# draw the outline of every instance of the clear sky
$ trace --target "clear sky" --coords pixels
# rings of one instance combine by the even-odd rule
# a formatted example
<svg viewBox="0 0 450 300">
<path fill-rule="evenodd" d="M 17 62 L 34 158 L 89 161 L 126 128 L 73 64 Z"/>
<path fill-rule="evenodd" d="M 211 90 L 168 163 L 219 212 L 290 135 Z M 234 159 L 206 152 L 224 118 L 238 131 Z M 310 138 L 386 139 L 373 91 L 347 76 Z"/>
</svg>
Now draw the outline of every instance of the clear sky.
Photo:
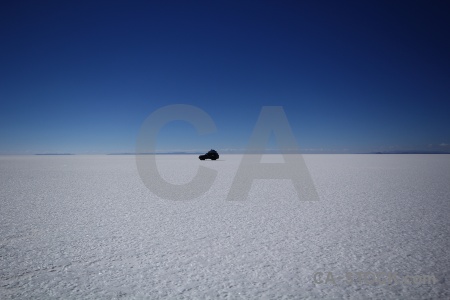
<svg viewBox="0 0 450 300">
<path fill-rule="evenodd" d="M 213 147 L 222 152 L 245 148 L 262 106 L 269 105 L 283 106 L 298 142 L 305 152 L 361 152 L 407 150 L 450 151 L 450 37 L 449 5 L 447 1 L 345 1 L 345 5 L 340 1 L 3 1 L 0 8 L 0 153 L 96 153 L 133 152 L 140 126 L 147 116 L 160 107 L 177 103 L 194 105 L 206 111 L 216 123 L 217 133 L 199 137 L 191 125 L 180 121 L 167 125 L 158 136 L 158 151 L 206 151 Z"/>
</svg>

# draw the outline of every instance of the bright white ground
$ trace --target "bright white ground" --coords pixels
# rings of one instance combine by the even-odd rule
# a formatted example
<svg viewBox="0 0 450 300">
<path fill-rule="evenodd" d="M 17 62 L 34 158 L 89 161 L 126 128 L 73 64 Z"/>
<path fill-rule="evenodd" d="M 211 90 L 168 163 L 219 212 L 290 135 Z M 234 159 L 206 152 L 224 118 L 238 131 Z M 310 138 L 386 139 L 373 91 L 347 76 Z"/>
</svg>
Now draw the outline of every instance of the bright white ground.
<svg viewBox="0 0 450 300">
<path fill-rule="evenodd" d="M 146 188 L 138 176 L 134 156 L 4 156 L 0 157 L 0 299 L 49 299 L 150 298 L 189 299 L 220 298 L 227 299 L 308 298 L 401 299 L 449 299 L 450 254 L 449 249 L 450 217 L 450 155 L 303 155 L 320 197 L 319 202 L 300 202 L 290 180 L 256 180 L 246 200 L 238 202 L 225 200 L 241 159 L 240 155 L 222 155 L 220 161 L 200 161 L 194 156 L 157 156 L 159 170 L 167 180 L 178 184 L 188 182 L 195 174 L 199 165 L 216 169 L 219 173 L 211 189 L 202 197 L 192 201 L 178 202 L 159 199 Z M 350 284 L 336 278 L 336 284 L 314 284 L 315 272 L 331 272 L 336 277 L 344 276 L 346 272 L 394 272 L 403 277 L 409 275 L 435 275 L 437 284 L 369 284 L 356 280 Z M 277 161 L 277 156 L 268 156 L 265 161 Z"/>
</svg>

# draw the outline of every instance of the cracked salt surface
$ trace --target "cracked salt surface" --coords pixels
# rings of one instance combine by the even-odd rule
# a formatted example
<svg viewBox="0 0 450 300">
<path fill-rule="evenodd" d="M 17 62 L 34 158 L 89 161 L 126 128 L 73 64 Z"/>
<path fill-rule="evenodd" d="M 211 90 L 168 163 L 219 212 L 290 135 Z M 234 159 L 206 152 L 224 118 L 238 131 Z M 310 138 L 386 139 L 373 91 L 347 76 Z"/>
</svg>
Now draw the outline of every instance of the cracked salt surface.
<svg viewBox="0 0 450 300">
<path fill-rule="evenodd" d="M 450 179 L 450 157 L 446 155 L 303 155 L 321 201 L 301 202 L 289 180 L 255 180 L 246 201 L 226 201 L 227 194 L 241 159 L 240 155 L 221 155 L 221 161 L 200 161 L 194 156 L 157 156 L 159 171 L 167 181 L 178 184 L 189 182 L 195 175 L 200 164 L 217 170 L 218 175 L 211 189 L 200 198 L 189 201 L 174 201 L 158 199 L 144 186 L 137 173 L 134 156 L 4 156 L 0 157 L 0 299 L 42 299 L 57 298 L 72 299 L 149 298 L 191 299 L 214 298 L 239 299 L 284 298 L 427 299 L 449 299 L 449 285 Z M 349 272 L 394 272 L 401 276 L 433 274 L 438 281 L 434 284 L 368 284 L 356 281 L 351 284 L 343 282 L 315 284 L 314 277 L 315 272 L 332 272 L 337 277 Z M 263 162 L 280 161 L 278 156 L 265 156 Z"/>
</svg>

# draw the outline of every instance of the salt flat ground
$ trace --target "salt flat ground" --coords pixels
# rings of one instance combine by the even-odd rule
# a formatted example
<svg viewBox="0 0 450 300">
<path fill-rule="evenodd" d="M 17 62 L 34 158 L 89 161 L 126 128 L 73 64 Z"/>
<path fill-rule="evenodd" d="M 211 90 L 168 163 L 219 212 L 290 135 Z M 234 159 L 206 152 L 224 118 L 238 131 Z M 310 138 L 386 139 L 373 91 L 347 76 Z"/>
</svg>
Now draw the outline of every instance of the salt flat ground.
<svg viewBox="0 0 450 300">
<path fill-rule="evenodd" d="M 450 155 L 303 155 L 320 198 L 317 202 L 300 201 L 290 180 L 255 180 L 247 198 L 240 201 L 227 201 L 226 197 L 242 157 L 238 155 L 222 155 L 219 161 L 200 161 L 193 155 L 162 155 L 156 157 L 161 175 L 169 182 L 180 184 L 190 182 L 200 165 L 216 169 L 218 174 L 211 189 L 200 198 L 189 201 L 173 201 L 160 199 L 145 187 L 138 174 L 134 156 L 4 156 L 0 157 L 0 299 L 81 299 L 141 298 L 198 299 L 210 298 L 235 299 L 307 299 L 311 298 L 394 299 L 449 299 L 450 254 L 449 250 L 450 214 Z M 356 280 L 350 283 L 338 278 L 334 283 L 314 283 L 314 275 L 318 272 L 332 272 L 334 277 L 344 276 L 346 272 L 394 272 L 403 277 L 409 275 L 434 275 L 437 280 L 434 284 L 395 283 L 387 284 L 370 284 Z M 264 156 L 263 162 L 278 161 L 280 156 Z"/>
</svg>

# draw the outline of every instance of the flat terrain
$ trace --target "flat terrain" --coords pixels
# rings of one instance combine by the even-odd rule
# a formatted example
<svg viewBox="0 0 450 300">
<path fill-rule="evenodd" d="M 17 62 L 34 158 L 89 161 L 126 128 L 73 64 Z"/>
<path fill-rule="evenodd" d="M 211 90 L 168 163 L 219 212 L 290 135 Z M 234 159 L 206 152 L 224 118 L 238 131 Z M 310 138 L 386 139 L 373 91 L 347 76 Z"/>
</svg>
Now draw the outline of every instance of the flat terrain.
<svg viewBox="0 0 450 300">
<path fill-rule="evenodd" d="M 201 298 L 244 299 L 282 298 L 286 299 L 341 298 L 364 299 L 449 299 L 450 273 L 450 155 L 303 155 L 320 199 L 316 201 L 300 201 L 290 180 L 275 179 L 255 180 L 247 197 L 241 201 L 226 201 L 227 195 L 242 157 L 238 155 L 222 155 L 218 161 L 200 161 L 193 155 L 161 155 L 156 157 L 160 173 L 167 181 L 177 184 L 187 183 L 194 177 L 200 165 L 217 170 L 218 174 L 211 188 L 201 197 L 188 201 L 174 201 L 159 199 L 143 183 L 138 174 L 134 156 L 0 156 L 0 299 L 80 299 L 143 298 L 196 299 Z M 434 275 L 436 283 L 415 283 L 411 280 L 389 283 L 372 283 L 356 279 L 349 283 L 342 278 L 349 272 L 393 272 L 400 278 L 418 275 Z M 264 157 L 264 162 L 277 162 L 281 157 L 270 155 Z M 328 271 L 334 276 L 335 284 L 330 279 L 325 283 Z"/>
</svg>

